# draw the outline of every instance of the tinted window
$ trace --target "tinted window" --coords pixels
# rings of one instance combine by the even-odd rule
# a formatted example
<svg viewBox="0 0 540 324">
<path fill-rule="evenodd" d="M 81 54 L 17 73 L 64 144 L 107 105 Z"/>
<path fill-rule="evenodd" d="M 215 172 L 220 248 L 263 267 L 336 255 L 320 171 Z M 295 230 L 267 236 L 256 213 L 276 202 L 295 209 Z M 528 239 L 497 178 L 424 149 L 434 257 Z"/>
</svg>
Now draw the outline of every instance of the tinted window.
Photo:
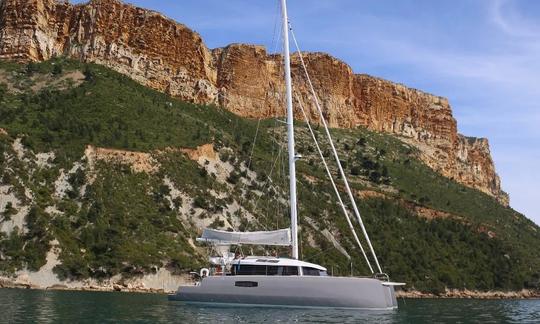
<svg viewBox="0 0 540 324">
<path fill-rule="evenodd" d="M 276 266 L 254 265 L 245 265 L 239 264 L 241 265 L 234 265 L 231 271 L 232 275 L 266 275 L 273 276 L 277 275 L 280 276 L 284 276 L 299 275 L 298 267 L 292 266 Z"/>
<path fill-rule="evenodd" d="M 236 265 L 235 268 L 236 268 L 234 272 L 237 275 L 266 275 L 266 266 L 262 265 Z"/>
<path fill-rule="evenodd" d="M 285 276 L 298 275 L 298 267 L 292 266 L 286 266 L 282 267 L 279 268 L 282 268 L 282 275 Z"/>
<path fill-rule="evenodd" d="M 272 276 L 277 275 L 279 274 L 278 269 L 281 267 L 275 266 L 267 266 L 267 275 Z"/>
<path fill-rule="evenodd" d="M 309 267 L 302 267 L 303 275 L 306 276 L 320 276 L 320 271 L 317 269 Z"/>
</svg>

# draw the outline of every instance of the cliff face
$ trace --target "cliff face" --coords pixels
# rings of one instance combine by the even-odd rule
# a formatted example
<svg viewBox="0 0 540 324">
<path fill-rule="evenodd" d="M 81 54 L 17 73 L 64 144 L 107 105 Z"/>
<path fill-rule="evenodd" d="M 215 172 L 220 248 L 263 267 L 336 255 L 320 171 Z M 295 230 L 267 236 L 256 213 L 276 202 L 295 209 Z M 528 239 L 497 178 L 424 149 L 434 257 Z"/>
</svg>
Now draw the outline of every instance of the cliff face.
<svg viewBox="0 0 540 324">
<path fill-rule="evenodd" d="M 280 55 L 269 55 L 263 47 L 238 44 L 212 50 L 206 47 L 200 36 L 186 27 L 155 12 L 124 4 L 116 0 L 93 0 L 86 4 L 77 5 L 51 0 L 4 0 L 0 5 L 0 58 L 27 61 L 39 61 L 62 55 L 107 66 L 127 75 L 145 85 L 191 102 L 218 104 L 242 116 L 253 118 L 277 116 L 284 113 L 281 59 Z M 305 53 L 305 59 L 325 114 L 331 126 L 352 128 L 361 125 L 370 129 L 393 134 L 419 148 L 423 160 L 431 167 L 446 176 L 466 185 L 480 190 L 496 198 L 504 205 L 508 205 L 508 196 L 501 189 L 486 139 L 471 139 L 457 133 L 457 127 L 448 100 L 371 76 L 354 74 L 348 65 L 326 54 L 318 53 Z M 292 61 L 296 92 L 313 120 L 318 120 L 297 56 L 293 56 Z"/>
</svg>

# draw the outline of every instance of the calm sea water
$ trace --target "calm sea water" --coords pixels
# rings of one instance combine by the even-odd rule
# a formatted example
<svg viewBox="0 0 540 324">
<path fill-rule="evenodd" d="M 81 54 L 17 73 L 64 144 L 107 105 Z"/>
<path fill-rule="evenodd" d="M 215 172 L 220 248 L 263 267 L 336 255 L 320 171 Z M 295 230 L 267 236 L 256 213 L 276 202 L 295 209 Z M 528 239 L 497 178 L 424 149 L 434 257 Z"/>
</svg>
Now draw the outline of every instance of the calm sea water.
<svg viewBox="0 0 540 324">
<path fill-rule="evenodd" d="M 74 323 L 94 322 L 98 323 L 115 322 L 146 323 L 287 323 L 414 323 L 540 323 L 540 300 L 400 300 L 400 309 L 396 311 L 380 312 L 369 312 L 334 310 L 312 310 L 269 308 L 226 308 L 187 306 L 177 302 L 168 302 L 165 295 L 121 293 L 52 291 L 0 289 L 0 323 L 21 323 L 26 322 L 49 323 L 57 322 Z"/>
</svg>

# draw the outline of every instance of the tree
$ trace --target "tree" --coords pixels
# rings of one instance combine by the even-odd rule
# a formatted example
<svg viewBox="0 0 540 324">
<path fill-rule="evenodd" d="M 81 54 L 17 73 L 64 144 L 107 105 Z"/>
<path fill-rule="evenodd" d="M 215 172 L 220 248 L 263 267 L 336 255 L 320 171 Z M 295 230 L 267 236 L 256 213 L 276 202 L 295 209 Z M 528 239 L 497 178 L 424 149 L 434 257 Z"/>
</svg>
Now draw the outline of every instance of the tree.
<svg viewBox="0 0 540 324">
<path fill-rule="evenodd" d="M 52 72 L 53 75 L 59 75 L 63 73 L 63 68 L 61 64 L 59 63 L 55 63 L 53 67 Z"/>
<path fill-rule="evenodd" d="M 366 139 L 363 137 L 362 137 L 357 141 L 357 145 L 363 147 L 366 145 Z"/>
<path fill-rule="evenodd" d="M 38 65 L 34 62 L 29 62 L 26 67 L 26 74 L 30 76 L 34 74 L 34 73 L 39 71 L 39 69 Z"/>
<path fill-rule="evenodd" d="M 0 86 L 0 100 L 3 100 L 4 97 L 7 92 L 7 85 L 5 83 L 1 83 Z"/>
<path fill-rule="evenodd" d="M 225 180 L 231 184 L 237 184 L 240 178 L 240 176 L 236 171 L 232 171 L 229 176 L 229 177 Z"/>
<path fill-rule="evenodd" d="M 17 210 L 13 207 L 12 202 L 7 202 L 7 203 L 2 214 L 3 216 L 3 220 L 6 221 L 10 221 L 12 216 L 16 214 L 17 212 Z"/>
<path fill-rule="evenodd" d="M 205 198 L 201 196 L 196 196 L 194 199 L 193 203 L 194 207 L 207 210 L 208 208 L 209 210 L 209 205 Z"/>
<path fill-rule="evenodd" d="M 91 70 L 89 66 L 86 66 L 84 71 L 83 72 L 83 73 L 85 77 L 85 81 L 89 82 L 94 81 L 95 77 L 95 75 L 93 71 Z"/>
<path fill-rule="evenodd" d="M 371 171 L 369 177 L 370 181 L 376 183 L 380 183 L 381 178 L 381 174 L 377 171 Z"/>
<path fill-rule="evenodd" d="M 359 176 L 361 173 L 362 169 L 358 166 L 353 166 L 350 171 L 352 175 L 357 176 Z"/>
</svg>

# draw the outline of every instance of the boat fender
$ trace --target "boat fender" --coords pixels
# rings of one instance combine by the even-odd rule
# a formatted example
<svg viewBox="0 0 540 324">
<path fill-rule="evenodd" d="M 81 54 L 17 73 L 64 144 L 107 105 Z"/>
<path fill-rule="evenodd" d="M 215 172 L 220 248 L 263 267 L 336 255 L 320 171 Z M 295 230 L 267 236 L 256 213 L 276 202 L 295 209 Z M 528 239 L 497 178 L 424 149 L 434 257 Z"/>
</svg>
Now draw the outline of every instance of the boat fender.
<svg viewBox="0 0 540 324">
<path fill-rule="evenodd" d="M 209 269 L 205 268 L 202 268 L 200 271 L 200 277 L 203 278 L 208 276 L 209 274 Z"/>
</svg>

